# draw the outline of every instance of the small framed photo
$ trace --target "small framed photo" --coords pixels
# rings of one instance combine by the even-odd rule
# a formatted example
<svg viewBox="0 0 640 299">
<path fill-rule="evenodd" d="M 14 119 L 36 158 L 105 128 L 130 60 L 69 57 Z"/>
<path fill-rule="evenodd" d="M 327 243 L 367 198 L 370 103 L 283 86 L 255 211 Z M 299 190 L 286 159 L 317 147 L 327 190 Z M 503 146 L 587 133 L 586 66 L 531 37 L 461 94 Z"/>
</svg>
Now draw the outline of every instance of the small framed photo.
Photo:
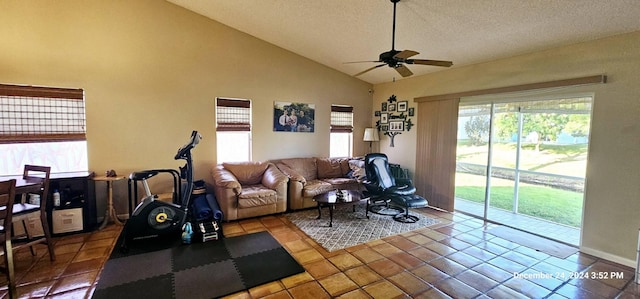
<svg viewBox="0 0 640 299">
<path fill-rule="evenodd" d="M 375 116 L 380 116 L 381 115 L 381 111 L 376 111 L 374 112 Z"/>
<path fill-rule="evenodd" d="M 387 104 L 386 102 L 382 102 L 381 107 L 381 111 L 387 111 Z"/>
<path fill-rule="evenodd" d="M 397 111 L 399 112 L 403 112 L 407 111 L 408 106 L 408 102 L 406 101 L 401 101 L 397 103 Z"/>
<path fill-rule="evenodd" d="M 388 125 L 381 125 L 381 131 L 388 131 L 389 129 Z"/>
<path fill-rule="evenodd" d="M 388 111 L 396 111 L 396 104 L 389 104 L 388 107 Z"/>
<path fill-rule="evenodd" d="M 404 121 L 390 121 L 389 124 L 389 131 L 404 131 Z"/>
<path fill-rule="evenodd" d="M 388 123 L 388 113 L 381 113 L 380 118 L 380 122 L 381 124 L 385 124 Z"/>
<path fill-rule="evenodd" d="M 410 116 L 414 116 L 415 112 L 415 108 L 411 107 L 412 108 L 408 108 L 408 115 Z"/>
</svg>

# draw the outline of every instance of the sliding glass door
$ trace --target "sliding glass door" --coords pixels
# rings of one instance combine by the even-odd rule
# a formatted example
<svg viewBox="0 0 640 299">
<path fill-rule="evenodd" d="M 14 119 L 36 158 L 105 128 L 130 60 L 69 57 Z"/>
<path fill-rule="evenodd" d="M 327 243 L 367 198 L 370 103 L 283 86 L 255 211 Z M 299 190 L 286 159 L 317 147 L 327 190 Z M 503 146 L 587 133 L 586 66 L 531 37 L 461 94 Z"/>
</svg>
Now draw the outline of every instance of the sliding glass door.
<svg viewBox="0 0 640 299">
<path fill-rule="evenodd" d="M 584 184 L 586 168 L 592 97 L 571 97 L 543 100 L 491 102 L 487 104 L 460 105 L 459 112 L 455 206 L 456 210 L 490 220 L 577 245 L 579 241 L 579 230 L 581 223 Z"/>
</svg>

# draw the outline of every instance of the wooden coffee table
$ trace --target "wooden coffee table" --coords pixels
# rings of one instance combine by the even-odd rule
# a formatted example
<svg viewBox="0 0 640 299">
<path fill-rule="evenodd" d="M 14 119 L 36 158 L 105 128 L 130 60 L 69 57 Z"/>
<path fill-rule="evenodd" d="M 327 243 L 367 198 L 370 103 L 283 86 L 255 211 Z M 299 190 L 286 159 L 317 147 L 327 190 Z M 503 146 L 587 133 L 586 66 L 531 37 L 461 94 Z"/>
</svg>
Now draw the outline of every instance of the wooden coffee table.
<svg viewBox="0 0 640 299">
<path fill-rule="evenodd" d="M 317 219 L 321 219 L 321 206 L 328 206 L 329 208 L 330 220 L 329 227 L 332 227 L 333 211 L 336 205 L 353 204 L 353 209 L 355 213 L 355 204 L 363 200 L 367 200 L 367 198 L 363 198 L 361 192 L 356 190 L 340 190 L 342 197 L 339 196 L 337 190 L 333 190 L 328 192 L 314 196 L 313 200 L 317 202 L 318 211 L 318 215 Z"/>
</svg>

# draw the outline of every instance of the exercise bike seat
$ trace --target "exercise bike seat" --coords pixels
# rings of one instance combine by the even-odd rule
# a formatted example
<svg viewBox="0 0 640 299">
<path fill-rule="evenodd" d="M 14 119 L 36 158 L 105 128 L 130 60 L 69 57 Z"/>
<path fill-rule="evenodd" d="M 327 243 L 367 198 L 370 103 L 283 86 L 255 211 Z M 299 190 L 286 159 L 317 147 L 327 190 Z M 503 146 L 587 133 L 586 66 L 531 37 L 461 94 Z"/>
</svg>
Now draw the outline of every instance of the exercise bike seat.
<svg viewBox="0 0 640 299">
<path fill-rule="evenodd" d="M 130 180 L 139 181 L 148 179 L 158 174 L 158 171 L 154 170 L 147 170 L 143 171 L 140 171 L 131 173 L 129 177 Z"/>
</svg>

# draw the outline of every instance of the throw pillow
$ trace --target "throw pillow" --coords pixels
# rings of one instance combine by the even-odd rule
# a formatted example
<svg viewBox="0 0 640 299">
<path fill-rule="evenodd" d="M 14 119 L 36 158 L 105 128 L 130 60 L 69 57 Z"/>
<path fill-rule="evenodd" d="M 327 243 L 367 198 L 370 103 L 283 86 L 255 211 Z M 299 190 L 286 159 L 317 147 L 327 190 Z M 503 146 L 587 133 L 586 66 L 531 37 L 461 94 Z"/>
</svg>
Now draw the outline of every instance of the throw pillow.
<svg viewBox="0 0 640 299">
<path fill-rule="evenodd" d="M 318 173 L 317 175 L 319 179 L 332 178 L 338 178 L 343 176 L 343 174 L 339 159 L 325 158 L 316 158 L 317 169 Z"/>
<path fill-rule="evenodd" d="M 355 180 L 361 181 L 366 180 L 366 172 L 364 168 L 364 161 L 360 160 L 350 160 L 349 162 L 349 166 L 352 172 L 351 173 L 352 178 L 357 179 Z"/>
</svg>

